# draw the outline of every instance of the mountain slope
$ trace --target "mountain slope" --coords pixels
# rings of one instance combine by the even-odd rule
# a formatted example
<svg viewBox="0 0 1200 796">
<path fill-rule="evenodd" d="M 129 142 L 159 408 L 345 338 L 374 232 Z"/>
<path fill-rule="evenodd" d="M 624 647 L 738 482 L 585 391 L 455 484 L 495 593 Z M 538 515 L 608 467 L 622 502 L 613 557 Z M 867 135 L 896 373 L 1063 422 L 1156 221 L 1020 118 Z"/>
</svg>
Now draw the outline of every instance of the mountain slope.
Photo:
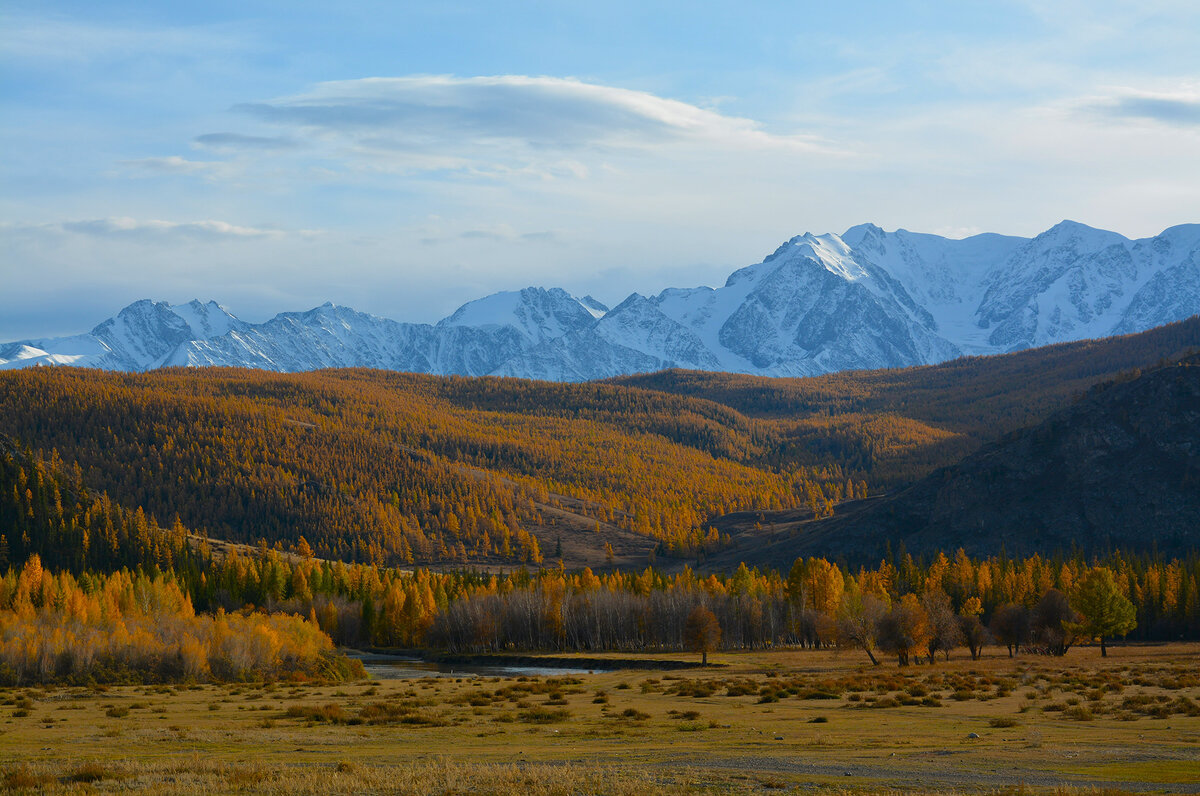
<svg viewBox="0 0 1200 796">
<path fill-rule="evenodd" d="M 283 313 L 262 324 L 245 324 L 214 305 L 136 302 L 86 335 L 46 340 L 25 340 L 0 346 L 0 369 L 59 363 L 137 372 L 165 365 L 227 365 L 286 371 L 358 366 L 450 375 L 499 375 L 575 382 L 674 367 L 773 376 L 806 376 L 853 369 L 893 368 L 941 362 L 963 355 L 1003 353 L 1060 342 L 1138 332 L 1200 313 L 1200 224 L 1181 225 L 1140 241 L 1066 221 L 1029 240 L 986 233 L 959 241 L 901 230 L 890 233 L 872 225 L 853 226 L 843 236 L 802 234 L 786 242 L 762 262 L 735 271 L 722 287 L 672 288 L 650 297 L 633 294 L 611 311 L 589 297 L 579 299 L 558 288 L 532 288 L 495 294 L 466 304 L 435 325 L 400 323 L 328 304 L 306 312 Z"/>
<path fill-rule="evenodd" d="M 197 299 L 181 306 L 142 300 L 127 306 L 116 316 L 97 325 L 89 334 L 60 338 L 22 341 L 0 346 L 0 369 L 38 365 L 70 365 L 111 370 L 141 371 L 166 365 L 178 347 L 193 341 L 204 341 L 246 331 L 250 327 L 215 302 L 201 303 Z"/>
<path fill-rule="evenodd" d="M 1146 369 L 1200 351 L 1200 315 L 1137 334 L 1060 344 L 989 357 L 966 357 L 937 365 L 873 371 L 849 371 L 806 378 L 771 378 L 734 374 L 675 370 L 614 378 L 611 383 L 712 400 L 749 417 L 772 421 L 782 436 L 779 460 L 814 466 L 837 463 L 878 490 L 909 484 L 936 468 L 950 464 L 1000 434 L 1039 422 L 1097 384 L 1132 369 Z"/>
<path fill-rule="evenodd" d="M 782 508 L 803 505 L 810 489 L 835 495 L 845 479 L 793 469 L 781 472 L 755 464 L 772 439 L 768 429 L 712 402 L 614 386 L 437 377 L 350 368 L 288 375 L 242 369 L 168 369 L 130 375 L 74 368 L 40 368 L 0 373 L 0 430 L 41 451 L 56 450 L 69 467 L 78 464 L 87 480 L 126 505 L 139 505 L 163 518 L 177 512 L 187 526 L 229 541 L 296 544 L 302 534 L 323 558 L 394 563 L 537 562 L 554 548 L 559 534 L 575 531 L 643 556 L 657 543 L 678 555 L 719 545 L 705 524 L 708 517 L 759 506 Z"/>
<path fill-rule="evenodd" d="M 759 550 L 748 558 L 777 565 L 798 555 L 841 557 L 857 563 L 878 561 L 888 547 L 926 556 L 961 547 L 973 555 L 1046 553 L 1077 548 L 1089 552 L 1155 549 L 1167 555 L 1184 554 L 1200 545 L 1200 356 L 1132 378 L 1099 386 L 1075 404 L 1056 413 L 1038 425 L 1014 432 L 892 496 L 858 503 L 830 519 L 802 526 L 797 536 Z"/>
</svg>

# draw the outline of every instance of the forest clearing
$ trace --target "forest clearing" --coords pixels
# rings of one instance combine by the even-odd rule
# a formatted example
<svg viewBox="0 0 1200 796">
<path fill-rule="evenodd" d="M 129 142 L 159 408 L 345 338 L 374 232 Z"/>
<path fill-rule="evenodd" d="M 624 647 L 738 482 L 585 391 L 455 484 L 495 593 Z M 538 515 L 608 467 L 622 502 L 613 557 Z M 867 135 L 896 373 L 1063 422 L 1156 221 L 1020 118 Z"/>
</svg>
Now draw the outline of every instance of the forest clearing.
<svg viewBox="0 0 1200 796">
<path fill-rule="evenodd" d="M 990 648 L 980 661 L 961 654 L 949 661 L 899 668 L 891 661 L 873 667 L 860 651 L 782 650 L 712 654 L 710 667 L 671 672 L 618 670 L 563 677 L 440 677 L 310 685 L 287 682 L 20 688 L 0 690 L 0 787 L 13 792 L 302 793 L 739 793 L 814 790 L 848 793 L 906 792 L 1057 793 L 1196 792 L 1200 778 L 1200 644 L 1163 644 L 1114 647 L 1103 660 L 1097 647 L 1075 647 L 1064 657 L 1021 655 L 1010 659 L 1002 648 Z M 665 657 L 693 661 L 695 654 Z"/>
</svg>

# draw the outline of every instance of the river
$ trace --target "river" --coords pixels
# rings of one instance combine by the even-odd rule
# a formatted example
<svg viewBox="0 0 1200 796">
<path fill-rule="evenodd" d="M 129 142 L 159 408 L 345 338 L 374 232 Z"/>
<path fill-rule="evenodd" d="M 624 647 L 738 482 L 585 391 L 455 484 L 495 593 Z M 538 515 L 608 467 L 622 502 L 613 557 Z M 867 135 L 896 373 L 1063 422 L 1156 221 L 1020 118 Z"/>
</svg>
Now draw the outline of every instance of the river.
<svg viewBox="0 0 1200 796">
<path fill-rule="evenodd" d="M 343 650 L 347 656 L 360 660 L 371 679 L 387 680 L 435 677 L 517 677 L 521 676 L 556 677 L 593 673 L 598 670 L 560 667 L 546 667 L 523 665 L 506 665 L 432 662 L 413 657 Z"/>
</svg>

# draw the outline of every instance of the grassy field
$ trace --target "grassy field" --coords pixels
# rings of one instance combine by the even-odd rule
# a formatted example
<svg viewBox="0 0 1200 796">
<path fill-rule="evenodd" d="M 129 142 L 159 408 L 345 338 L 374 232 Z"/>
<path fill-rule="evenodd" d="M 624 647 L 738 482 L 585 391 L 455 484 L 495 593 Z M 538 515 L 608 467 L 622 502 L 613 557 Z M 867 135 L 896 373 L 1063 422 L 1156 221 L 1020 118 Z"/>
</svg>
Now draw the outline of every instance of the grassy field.
<svg viewBox="0 0 1200 796">
<path fill-rule="evenodd" d="M 872 668 L 859 653 L 785 651 L 712 655 L 717 666 L 674 673 L 622 671 L 559 678 L 450 678 L 376 681 L 336 686 L 254 684 L 0 690 L 0 788 L 18 792 L 327 793 L 759 793 L 801 789 L 851 793 L 902 792 L 1100 793 L 1200 791 L 1200 644 L 1116 648 L 1103 660 L 1096 649 L 1072 649 L 1065 659 L 1026 657 L 1011 660 L 996 650 L 979 662 L 958 658 L 900 670 L 891 662 Z"/>
</svg>

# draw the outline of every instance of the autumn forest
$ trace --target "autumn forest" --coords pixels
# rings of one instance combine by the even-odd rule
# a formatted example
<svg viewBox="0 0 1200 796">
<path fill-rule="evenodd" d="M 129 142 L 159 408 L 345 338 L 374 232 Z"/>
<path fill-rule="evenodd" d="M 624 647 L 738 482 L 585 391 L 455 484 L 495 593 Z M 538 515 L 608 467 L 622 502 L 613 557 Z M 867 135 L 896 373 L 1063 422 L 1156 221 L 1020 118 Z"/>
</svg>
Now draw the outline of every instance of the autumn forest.
<svg viewBox="0 0 1200 796">
<path fill-rule="evenodd" d="M 1200 637 L 1200 554 L 1167 559 L 1152 550 L 1048 550 L 1028 558 L 970 557 L 955 549 L 917 559 L 898 545 L 870 566 L 813 556 L 758 568 L 705 566 L 719 554 L 732 561 L 748 540 L 721 517 L 783 511 L 803 523 L 836 514 L 842 504 L 898 489 L 999 434 L 1033 422 L 1104 379 L 1125 378 L 1200 344 L 1200 321 L 1192 320 L 1138 335 L 911 370 L 787 380 L 673 372 L 588 384 L 449 378 L 354 370 L 290 374 L 214 369 L 174 369 L 135 375 L 60 368 L 0 373 L 0 573 L 0 680 L 11 683 L 121 679 L 345 678 L 355 669 L 333 652 L 334 644 L 459 652 L 762 649 L 778 646 L 847 647 L 904 664 L 998 644 L 1012 654 L 1064 654 L 1076 642 Z M 604 550 L 598 566 L 570 565 L 566 547 Z"/>
</svg>

